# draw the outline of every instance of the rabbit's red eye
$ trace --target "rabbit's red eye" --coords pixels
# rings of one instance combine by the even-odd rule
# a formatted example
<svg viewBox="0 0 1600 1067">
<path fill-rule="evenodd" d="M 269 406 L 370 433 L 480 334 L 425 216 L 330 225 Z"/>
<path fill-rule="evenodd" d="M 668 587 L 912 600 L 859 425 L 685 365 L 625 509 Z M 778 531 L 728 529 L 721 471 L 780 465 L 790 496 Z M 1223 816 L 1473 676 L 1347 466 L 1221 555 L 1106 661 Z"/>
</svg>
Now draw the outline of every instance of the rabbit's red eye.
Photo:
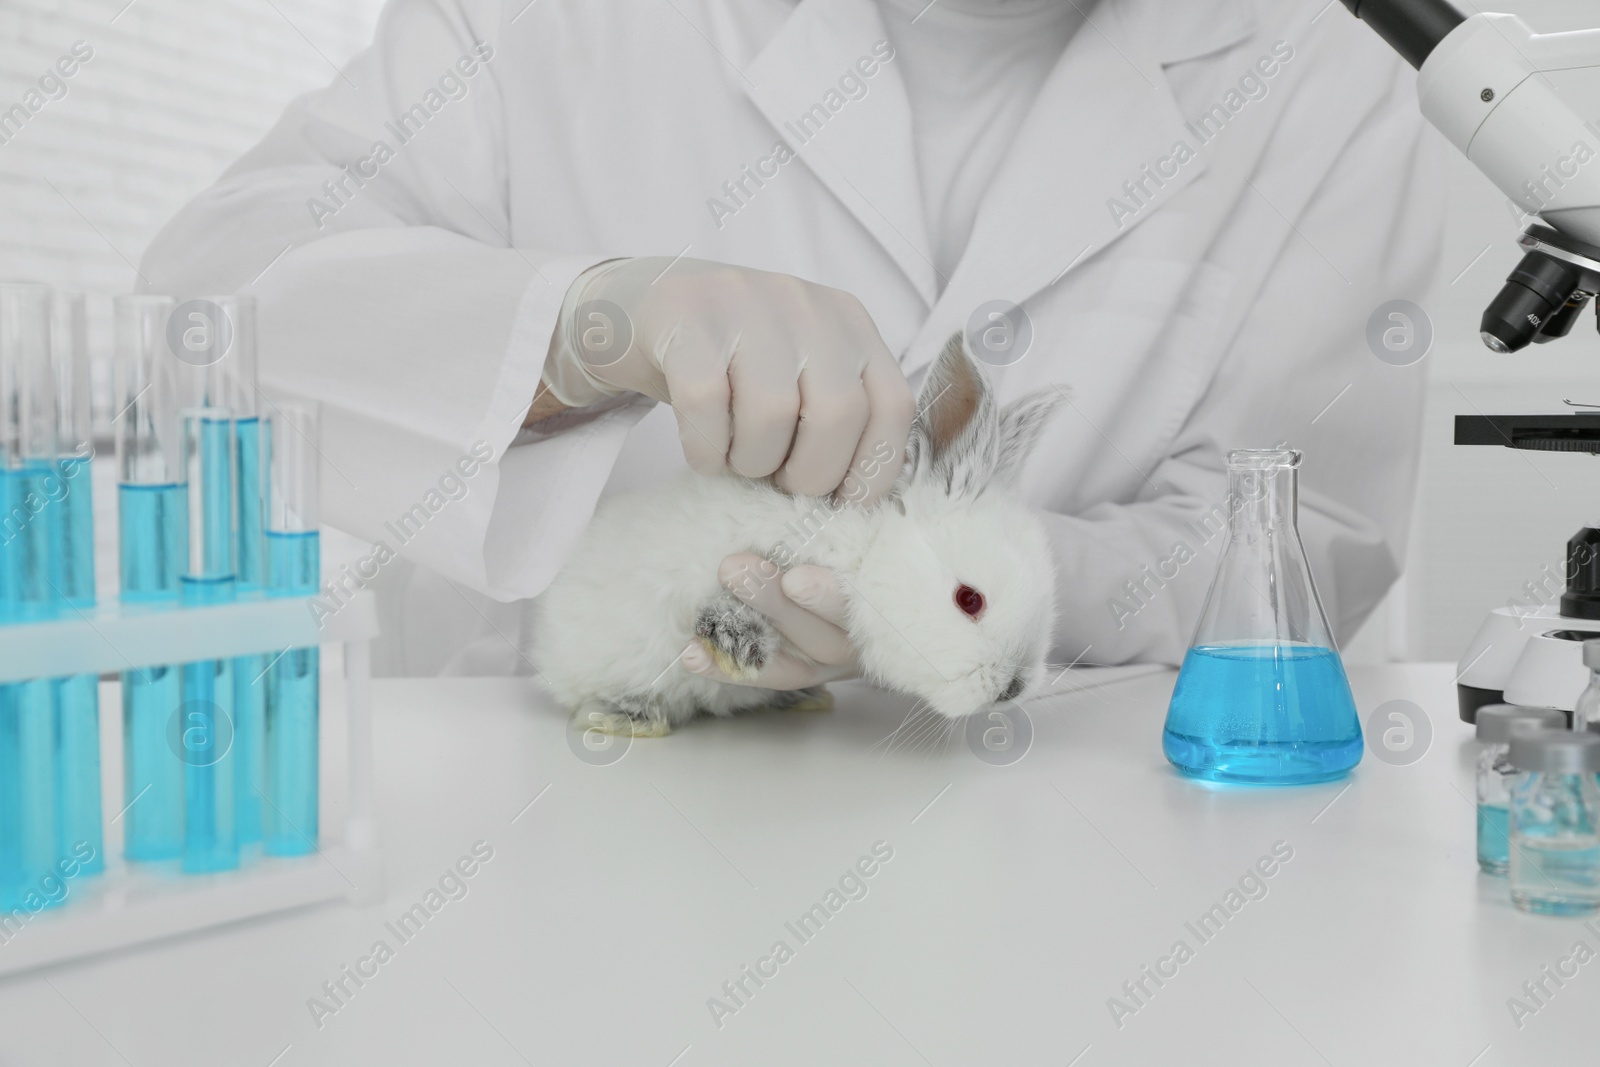
<svg viewBox="0 0 1600 1067">
<path fill-rule="evenodd" d="M 957 588 L 954 595 L 954 600 L 958 608 L 964 613 L 974 619 L 980 617 L 985 607 L 986 602 L 982 593 L 972 587 L 962 583 Z"/>
</svg>

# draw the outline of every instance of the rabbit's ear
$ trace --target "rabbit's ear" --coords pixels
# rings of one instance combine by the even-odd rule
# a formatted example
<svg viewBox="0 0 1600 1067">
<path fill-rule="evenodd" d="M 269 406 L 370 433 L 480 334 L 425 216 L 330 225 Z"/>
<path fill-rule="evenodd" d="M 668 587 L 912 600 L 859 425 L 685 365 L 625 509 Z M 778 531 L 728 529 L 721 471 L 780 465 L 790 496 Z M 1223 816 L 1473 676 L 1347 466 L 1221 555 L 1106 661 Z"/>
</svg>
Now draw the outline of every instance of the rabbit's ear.
<svg viewBox="0 0 1600 1067">
<path fill-rule="evenodd" d="M 998 459 L 994 475 L 997 480 L 1011 486 L 1017 484 L 1023 464 L 1036 446 L 1046 424 L 1063 403 L 1070 401 L 1070 392 L 1061 386 L 1048 386 L 1025 395 L 1009 404 L 1000 411 Z"/>
<path fill-rule="evenodd" d="M 935 478 L 949 494 L 969 497 L 978 495 L 993 477 L 999 457 L 999 421 L 991 390 L 981 371 L 966 353 L 962 333 L 954 333 L 929 370 L 918 398 L 918 411 L 910 440 L 912 481 Z"/>
</svg>

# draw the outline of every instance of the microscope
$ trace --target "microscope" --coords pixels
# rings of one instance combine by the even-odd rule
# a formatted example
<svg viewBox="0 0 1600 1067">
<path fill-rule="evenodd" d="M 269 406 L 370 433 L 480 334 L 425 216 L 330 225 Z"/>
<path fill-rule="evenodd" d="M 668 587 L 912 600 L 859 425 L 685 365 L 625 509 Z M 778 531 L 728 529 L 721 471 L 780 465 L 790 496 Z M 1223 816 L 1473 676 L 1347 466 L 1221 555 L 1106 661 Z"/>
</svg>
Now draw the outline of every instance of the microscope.
<svg viewBox="0 0 1600 1067">
<path fill-rule="evenodd" d="M 1418 71 L 1417 91 L 1423 115 L 1532 220 L 1518 240 L 1525 254 L 1482 317 L 1481 338 L 1491 350 L 1505 355 L 1568 335 L 1600 288 L 1600 29 L 1537 35 L 1516 15 L 1484 12 L 1465 17 L 1445 0 L 1342 0 Z M 1503 702 L 1570 710 L 1589 679 L 1582 661 L 1582 641 L 1600 638 L 1600 529 L 1585 527 L 1567 543 L 1565 588 L 1559 596 L 1514 598 L 1490 614 L 1459 663 L 1457 681 L 1459 716 L 1470 724 L 1481 706 Z M 1455 444 L 1600 454 L 1600 411 L 1545 415 L 1459 415 L 1455 422 Z"/>
</svg>

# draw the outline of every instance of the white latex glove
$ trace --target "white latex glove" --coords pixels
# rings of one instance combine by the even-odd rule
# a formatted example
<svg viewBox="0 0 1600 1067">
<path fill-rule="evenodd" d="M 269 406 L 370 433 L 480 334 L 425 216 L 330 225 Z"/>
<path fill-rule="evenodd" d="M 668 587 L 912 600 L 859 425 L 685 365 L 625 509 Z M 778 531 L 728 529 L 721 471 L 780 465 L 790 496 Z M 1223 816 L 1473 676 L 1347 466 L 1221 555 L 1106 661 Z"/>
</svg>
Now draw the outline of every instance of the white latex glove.
<svg viewBox="0 0 1600 1067">
<path fill-rule="evenodd" d="M 870 503 L 891 488 L 901 464 L 881 462 L 885 445 L 901 456 L 914 412 L 913 393 L 862 304 L 851 295 L 790 276 L 701 260 L 650 257 L 607 261 L 580 275 L 567 293 L 542 381 L 567 407 L 583 407 L 624 392 L 638 392 L 674 406 L 685 458 L 696 471 L 712 474 L 726 469 L 749 478 L 773 477 L 777 487 L 794 494 L 825 495 L 838 490 L 851 501 Z"/>
<path fill-rule="evenodd" d="M 716 665 L 710 653 L 697 641 L 691 642 L 680 657 L 684 668 L 712 680 L 775 690 L 794 690 L 859 676 L 860 668 L 855 651 L 846 632 L 846 602 L 832 571 L 815 565 L 798 565 L 783 573 L 778 581 L 758 580 L 775 569 L 773 564 L 752 552 L 728 556 L 719 569 L 719 581 L 728 590 L 763 613 L 773 625 L 803 656 L 782 650 L 754 674 L 731 678 Z"/>
</svg>

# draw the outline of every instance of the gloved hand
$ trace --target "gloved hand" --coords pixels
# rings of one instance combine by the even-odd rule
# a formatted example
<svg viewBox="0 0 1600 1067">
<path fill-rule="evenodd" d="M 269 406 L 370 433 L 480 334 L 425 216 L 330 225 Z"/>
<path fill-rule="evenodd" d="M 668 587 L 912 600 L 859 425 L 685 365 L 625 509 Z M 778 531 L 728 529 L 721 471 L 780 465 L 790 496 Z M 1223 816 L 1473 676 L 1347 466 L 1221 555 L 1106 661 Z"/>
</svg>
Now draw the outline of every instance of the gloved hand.
<svg viewBox="0 0 1600 1067">
<path fill-rule="evenodd" d="M 891 488 L 902 464 L 883 461 L 885 446 L 900 459 L 914 412 L 914 396 L 862 304 L 849 294 L 785 275 L 701 260 L 647 257 L 607 261 L 581 274 L 567 292 L 542 382 L 567 407 L 582 407 L 630 390 L 673 405 L 686 460 L 702 474 L 729 470 L 752 479 L 772 475 L 778 487 L 794 494 L 825 495 L 838 489 L 846 499 L 868 504 Z"/>
<path fill-rule="evenodd" d="M 711 680 L 776 690 L 794 690 L 859 676 L 860 666 L 846 631 L 846 603 L 834 574 L 826 568 L 800 564 L 783 573 L 778 581 L 749 581 L 749 576 L 768 574 L 774 565 L 751 552 L 727 556 L 719 570 L 719 580 L 725 588 L 763 613 L 783 636 L 810 659 L 802 658 L 784 649 L 753 674 L 733 678 L 720 669 L 702 643 L 692 641 L 679 659 L 686 669 Z"/>
</svg>

